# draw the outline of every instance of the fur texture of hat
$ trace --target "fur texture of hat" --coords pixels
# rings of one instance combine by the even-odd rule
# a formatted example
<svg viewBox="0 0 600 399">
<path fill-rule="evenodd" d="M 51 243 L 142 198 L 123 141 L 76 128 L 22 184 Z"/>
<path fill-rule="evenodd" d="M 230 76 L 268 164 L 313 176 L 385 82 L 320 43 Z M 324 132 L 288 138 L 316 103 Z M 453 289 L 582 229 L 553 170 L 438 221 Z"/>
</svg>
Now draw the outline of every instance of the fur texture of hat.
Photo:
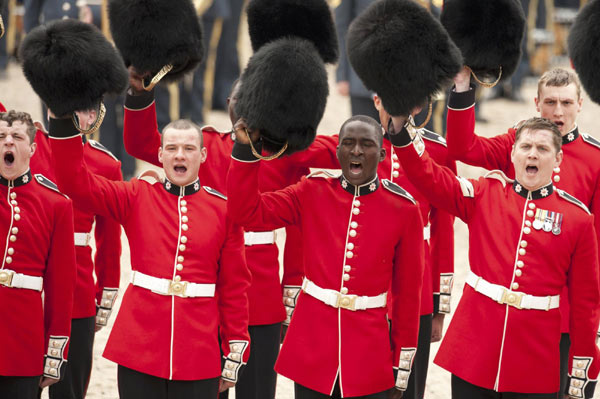
<svg viewBox="0 0 600 399">
<path fill-rule="evenodd" d="M 453 78 L 459 71 L 462 65 L 462 58 L 458 49 L 451 41 L 442 25 L 425 9 L 411 0 L 380 0 L 373 3 L 351 23 L 347 37 L 347 51 L 352 66 L 367 88 L 377 93 L 381 99 L 384 107 L 391 115 L 408 115 L 415 107 L 423 105 L 431 97 L 451 84 Z"/>
<path fill-rule="evenodd" d="M 502 69 L 502 80 L 509 78 L 514 72 L 520 60 L 522 52 L 521 48 L 526 22 L 522 6 L 518 0 L 495 0 L 491 1 L 471 0 L 446 0 L 440 17 L 441 21 L 451 38 L 461 51 L 465 62 L 479 78 L 496 79 L 499 75 L 500 65 Z"/>
<path fill-rule="evenodd" d="M 599 68 L 600 58 L 600 0 L 591 0 L 579 12 L 569 34 L 568 41 L 568 52 L 574 67 L 578 74 L 582 84 L 592 101 L 600 104 L 600 72 Z"/>
<path fill-rule="evenodd" d="M 115 48 L 95 26 L 71 19 L 53 21 L 37 27 L 26 36 L 20 48 L 20 57 L 24 73 L 34 90 L 46 105 L 59 117 L 77 110 L 85 110 L 95 108 L 105 93 L 121 93 L 126 89 L 128 82 L 128 73 L 121 57 Z"/>
<path fill-rule="evenodd" d="M 325 63 L 336 63 L 339 53 L 337 36 L 331 10 L 325 0 L 251 0 L 247 8 L 247 12 L 250 38 L 253 50 L 256 51 L 265 44 L 274 40 L 284 37 L 296 36 L 312 41 Z"/>
<path fill-rule="evenodd" d="M 272 153 L 279 151 L 287 141 L 287 154 L 306 149 L 314 140 L 317 127 L 324 113 L 328 94 L 327 74 L 322 60 L 313 44 L 309 41 L 297 38 L 283 38 L 264 45 L 251 57 L 246 68 L 242 74 L 235 107 L 237 116 L 245 118 L 250 129 L 259 129 L 263 142 L 263 148 Z"/>
<path fill-rule="evenodd" d="M 162 80 L 167 81 L 174 81 L 181 78 L 185 74 L 195 69 L 203 59 L 204 50 L 202 38 L 203 34 L 195 8 L 190 0 L 110 0 L 109 7 L 110 28 L 115 44 L 121 53 L 127 66 L 133 65 L 136 70 L 142 74 L 148 73 L 153 78 L 166 64 L 173 64 L 173 68 Z"/>
</svg>

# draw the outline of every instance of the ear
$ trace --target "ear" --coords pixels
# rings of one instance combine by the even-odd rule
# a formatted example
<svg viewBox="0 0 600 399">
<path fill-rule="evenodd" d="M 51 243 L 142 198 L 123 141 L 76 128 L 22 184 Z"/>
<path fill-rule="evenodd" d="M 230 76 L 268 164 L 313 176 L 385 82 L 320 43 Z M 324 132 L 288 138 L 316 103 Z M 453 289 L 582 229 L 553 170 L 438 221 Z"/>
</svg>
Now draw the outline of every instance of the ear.
<svg viewBox="0 0 600 399">
<path fill-rule="evenodd" d="M 162 146 L 158 148 L 158 159 L 161 164 L 163 163 L 162 154 Z"/>
<path fill-rule="evenodd" d="M 578 109 L 577 112 L 579 113 L 581 110 L 582 109 L 583 97 L 580 96 L 579 100 L 577 101 L 578 105 Z"/>
<path fill-rule="evenodd" d="M 201 164 L 205 162 L 207 158 L 207 151 L 206 147 L 202 147 L 201 150 L 201 155 L 200 162 Z"/>
<path fill-rule="evenodd" d="M 379 111 L 380 111 L 382 107 L 382 103 L 380 97 L 379 99 L 378 95 L 374 94 L 373 97 L 373 101 L 375 108 Z"/>
<path fill-rule="evenodd" d="M 30 145 L 30 156 L 31 158 L 34 154 L 37 148 L 37 142 L 36 144 L 35 142 Z"/>
<path fill-rule="evenodd" d="M 515 164 L 514 163 L 515 148 L 515 144 L 513 144 L 512 147 L 510 157 L 511 155 L 511 163 Z"/>
<path fill-rule="evenodd" d="M 540 110 L 539 103 L 539 98 L 537 95 L 535 98 L 534 96 L 534 101 L 536 109 L 536 110 L 539 114 Z"/>
<path fill-rule="evenodd" d="M 563 159 L 563 151 L 561 150 L 556 154 L 555 167 L 561 166 L 560 165 Z"/>
<path fill-rule="evenodd" d="M 386 149 L 382 147 L 380 150 L 380 158 L 379 162 L 383 162 L 385 159 L 387 154 Z"/>
</svg>

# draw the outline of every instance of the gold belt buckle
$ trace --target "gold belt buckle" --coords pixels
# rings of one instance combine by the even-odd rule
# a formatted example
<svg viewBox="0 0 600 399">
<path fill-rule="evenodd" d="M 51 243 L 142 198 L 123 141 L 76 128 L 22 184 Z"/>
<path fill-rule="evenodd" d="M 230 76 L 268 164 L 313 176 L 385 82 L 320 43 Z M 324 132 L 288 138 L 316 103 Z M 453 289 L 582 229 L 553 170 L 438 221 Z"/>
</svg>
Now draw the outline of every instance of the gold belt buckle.
<svg viewBox="0 0 600 399">
<path fill-rule="evenodd" d="M 170 281 L 169 284 L 168 294 L 178 296 L 184 298 L 188 297 L 185 294 L 187 287 L 188 283 L 186 282 L 180 282 Z"/>
<path fill-rule="evenodd" d="M 12 287 L 12 281 L 14 274 L 14 272 L 6 270 L 0 270 L 0 285 L 6 286 L 8 287 Z"/>
<path fill-rule="evenodd" d="M 524 293 L 514 292 L 507 289 L 504 289 L 503 294 L 501 298 L 498 302 L 500 304 L 506 304 L 510 306 L 512 306 L 518 309 L 522 309 L 521 304 L 522 298 L 524 297 Z"/>
<path fill-rule="evenodd" d="M 336 306 L 337 308 L 341 308 L 349 310 L 354 311 L 356 310 L 355 305 L 356 303 L 357 295 L 343 295 L 338 293 L 337 301 Z"/>
</svg>

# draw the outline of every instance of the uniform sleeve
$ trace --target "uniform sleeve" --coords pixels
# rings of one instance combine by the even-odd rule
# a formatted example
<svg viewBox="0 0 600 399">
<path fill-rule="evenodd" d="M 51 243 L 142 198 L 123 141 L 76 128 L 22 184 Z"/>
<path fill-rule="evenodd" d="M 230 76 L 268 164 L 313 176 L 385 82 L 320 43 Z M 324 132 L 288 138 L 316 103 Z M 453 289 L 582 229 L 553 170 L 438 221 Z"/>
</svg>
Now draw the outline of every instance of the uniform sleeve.
<svg viewBox="0 0 600 399">
<path fill-rule="evenodd" d="M 43 279 L 45 334 L 47 345 L 44 366 L 44 376 L 62 380 L 64 376 L 68 355 L 76 271 L 73 212 L 71 201 L 64 201 L 64 205 L 56 208 L 55 217 L 47 263 Z"/>
<path fill-rule="evenodd" d="M 260 167 L 259 160 L 254 157 L 250 150 L 250 146 L 237 143 L 233 146 L 232 160 L 227 179 L 228 210 L 235 222 L 250 230 L 254 227 L 264 230 L 270 230 L 298 223 L 300 219 L 300 201 L 298 197 L 298 192 L 302 182 L 296 184 L 274 192 L 260 193 L 258 186 L 258 175 Z"/>
<path fill-rule="evenodd" d="M 99 326 L 106 326 L 112 310 L 118 291 L 120 279 L 121 233 L 121 227 L 119 223 L 111 218 L 99 215 L 95 216 L 95 234 L 96 250 L 94 264 L 95 273 L 97 278 L 96 287 L 96 301 L 97 307 L 96 324 Z M 112 174 L 111 180 L 118 181 L 122 181 L 122 176 L 120 167 L 120 163 L 115 163 Z"/>
<path fill-rule="evenodd" d="M 92 173 L 88 170 L 83 160 L 83 148 L 80 135 L 74 126 L 70 119 L 55 119 L 51 118 L 49 126 L 51 142 L 52 159 L 58 185 L 61 191 L 68 195 L 79 208 L 94 214 L 113 218 L 121 224 L 125 224 L 138 193 L 139 182 L 119 182 L 110 180 Z"/>
<path fill-rule="evenodd" d="M 123 138 L 126 151 L 132 156 L 136 158 L 160 167 L 162 166 L 158 159 L 158 150 L 160 147 L 161 138 L 156 119 L 156 111 L 153 91 L 137 96 L 127 95 L 125 100 Z"/>
<path fill-rule="evenodd" d="M 406 390 L 417 346 L 420 315 L 421 294 L 423 281 L 424 263 L 423 228 L 422 219 L 418 208 L 415 206 L 408 209 L 405 214 L 404 232 L 400 241 L 395 248 L 394 264 L 391 289 L 393 306 L 391 337 L 393 352 L 393 361 L 395 372 L 397 369 L 396 387 L 401 390 Z"/>
<path fill-rule="evenodd" d="M 434 300 L 434 313 L 440 313 L 449 314 L 451 311 L 450 305 L 454 276 L 454 216 L 446 211 L 439 209 L 435 207 L 431 207 L 430 214 L 430 250 L 432 269 Z M 451 160 L 447 160 L 446 167 L 456 174 L 456 163 Z"/>
<path fill-rule="evenodd" d="M 246 263 L 245 256 L 243 232 L 241 228 L 228 220 L 227 237 L 221 252 L 219 264 L 219 272 L 216 287 L 219 310 L 220 330 L 222 350 L 224 358 L 224 365 L 221 378 L 235 383 L 238 379 L 239 373 L 242 367 L 248 360 L 250 353 L 250 339 L 248 331 L 249 317 L 249 305 L 247 293 L 251 280 L 251 275 Z"/>
<path fill-rule="evenodd" d="M 475 134 L 475 91 L 473 85 L 469 91 L 459 93 L 452 91 L 449 97 L 447 119 L 447 134 L 446 138 L 449 153 L 452 158 L 473 166 L 483 167 L 489 170 L 498 169 L 509 175 L 512 168 L 510 155 L 515 135 L 508 133 L 490 138 L 480 137 Z"/>
<path fill-rule="evenodd" d="M 457 176 L 447 167 L 441 166 L 431 159 L 425 150 L 421 137 L 416 134 L 414 143 L 407 130 L 403 128 L 401 132 L 390 137 L 403 168 L 412 184 L 422 193 L 433 206 L 460 218 L 467 223 L 470 216 L 475 206 L 475 199 L 478 182 Z"/>
<path fill-rule="evenodd" d="M 296 226 L 288 226 L 286 229 L 286 238 L 283 263 L 284 267 L 284 272 L 282 280 L 283 290 L 283 302 L 286 312 L 286 318 L 282 324 L 289 325 L 292 317 L 301 288 L 304 276 L 304 257 L 302 243 L 302 233 L 300 228 Z"/>
<path fill-rule="evenodd" d="M 591 216 L 589 221 L 580 233 L 579 237 L 568 274 L 568 287 L 570 307 L 570 333 L 571 343 L 569 357 L 568 382 L 565 394 L 575 398 L 592 398 L 600 368 L 600 354 L 595 342 L 599 319 L 598 306 L 600 298 L 597 242 Z"/>
<path fill-rule="evenodd" d="M 310 146 L 306 150 L 297 152 L 287 157 L 286 156 L 286 161 L 298 167 L 333 169 L 339 169 L 340 167 L 336 153 L 338 142 L 338 136 L 318 135 Z"/>
</svg>

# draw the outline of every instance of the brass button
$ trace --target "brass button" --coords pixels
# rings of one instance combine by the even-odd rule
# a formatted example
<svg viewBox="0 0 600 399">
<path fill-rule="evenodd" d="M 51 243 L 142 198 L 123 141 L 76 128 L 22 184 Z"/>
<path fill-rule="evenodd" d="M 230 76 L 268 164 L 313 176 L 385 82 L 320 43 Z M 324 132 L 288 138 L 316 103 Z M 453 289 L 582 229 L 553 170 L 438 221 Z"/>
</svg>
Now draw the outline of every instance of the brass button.
<svg viewBox="0 0 600 399">
<path fill-rule="evenodd" d="M 518 278 L 519 277 L 522 275 L 522 271 L 519 269 L 518 268 L 515 272 L 515 274 Z"/>
<path fill-rule="evenodd" d="M 11 191 L 10 198 L 14 200 L 15 198 L 16 200 L 17 194 L 18 193 L 13 192 L 12 193 Z"/>
<path fill-rule="evenodd" d="M 182 224 L 181 229 L 185 231 L 189 230 L 188 229 L 188 225 L 186 224 Z"/>
<path fill-rule="evenodd" d="M 237 344 L 233 344 L 231 347 L 231 351 L 236 352 L 238 352 L 239 348 Z"/>
<path fill-rule="evenodd" d="M 107 301 L 104 301 L 104 306 L 106 307 L 110 307 L 112 304 L 113 303 L 109 300 L 105 300 Z"/>
<path fill-rule="evenodd" d="M 529 217 L 533 217 L 534 215 L 534 211 L 530 210 L 527 211 L 527 216 Z"/>
<path fill-rule="evenodd" d="M 9 238 L 9 239 L 11 242 L 15 242 L 17 238 L 15 235 L 11 235 Z"/>
<path fill-rule="evenodd" d="M 536 207 L 535 203 L 530 202 L 528 205 L 529 209 L 535 209 Z"/>
<path fill-rule="evenodd" d="M 184 261 L 184 257 L 180 255 L 180 256 L 177 257 L 177 261 L 180 263 L 182 263 Z"/>
<path fill-rule="evenodd" d="M 181 208 L 181 212 L 183 213 L 187 213 L 187 207 L 183 206 Z"/>
<path fill-rule="evenodd" d="M 184 244 L 180 244 L 179 246 L 179 250 L 181 251 L 185 251 L 186 247 Z"/>
<path fill-rule="evenodd" d="M 532 223 L 530 222 L 532 221 L 527 220 L 525 221 L 525 225 L 529 227 L 529 225 L 530 227 Z"/>
<path fill-rule="evenodd" d="M 181 276 L 177 275 L 174 277 L 174 281 L 176 282 L 180 282 L 181 280 Z"/>
<path fill-rule="evenodd" d="M 294 296 L 294 291 L 290 289 L 289 289 L 287 290 L 286 291 L 286 296 L 290 297 Z"/>
<path fill-rule="evenodd" d="M 556 173 L 560 173 L 560 167 L 557 167 L 552 170 Z"/>
<path fill-rule="evenodd" d="M 348 250 L 353 250 L 354 248 L 354 244 L 350 242 L 349 242 L 346 247 L 347 247 Z"/>
<path fill-rule="evenodd" d="M 71 7 L 71 4 L 67 2 L 64 2 L 62 6 L 63 11 L 69 11 Z"/>
<path fill-rule="evenodd" d="M 392 158 L 394 161 L 398 160 L 398 157 L 396 153 L 394 153 L 392 154 Z"/>
<path fill-rule="evenodd" d="M 9 256 L 10 255 L 13 255 L 15 251 L 14 252 L 14 248 L 8 248 L 7 252 Z"/>
<path fill-rule="evenodd" d="M 523 240 L 520 242 L 520 246 L 523 248 L 526 248 L 528 243 L 526 242 L 528 241 Z"/>
<path fill-rule="evenodd" d="M 346 253 L 346 257 L 349 258 L 353 258 L 353 252 L 351 251 L 347 251 Z"/>
<path fill-rule="evenodd" d="M 350 229 L 349 234 L 351 237 L 355 237 L 357 234 L 356 230 L 351 230 Z"/>
<path fill-rule="evenodd" d="M 358 215 L 360 213 L 360 209 L 358 208 L 354 208 L 352 211 L 352 212 L 354 215 Z"/>
<path fill-rule="evenodd" d="M 360 200 L 356 199 L 353 201 L 353 205 L 356 207 L 359 207 L 361 204 Z"/>
<path fill-rule="evenodd" d="M 445 304 L 449 303 L 449 297 L 446 295 L 444 295 L 440 297 L 440 302 L 443 303 L 447 303 Z"/>
<path fill-rule="evenodd" d="M 108 311 L 104 310 L 101 311 L 101 316 L 105 316 L 104 317 L 108 316 Z"/>
<path fill-rule="evenodd" d="M 57 362 L 55 360 L 51 360 L 49 363 L 49 364 L 51 367 L 55 367 L 57 366 Z"/>
<path fill-rule="evenodd" d="M 516 282 L 515 281 L 512 285 L 512 289 L 515 290 L 517 290 L 519 288 L 519 284 Z"/>
<path fill-rule="evenodd" d="M 227 365 L 226 367 L 231 370 L 235 367 L 234 363 L 228 362 L 227 361 Z"/>
<path fill-rule="evenodd" d="M 344 272 L 350 272 L 351 270 L 351 266 L 349 265 L 345 265 L 344 268 Z"/>
<path fill-rule="evenodd" d="M 344 281 L 348 281 L 350 279 L 350 275 L 348 274 L 343 274 L 343 279 Z"/>
<path fill-rule="evenodd" d="M 183 198 L 180 202 L 180 204 L 182 207 L 187 205 L 187 201 L 184 199 Z"/>
<path fill-rule="evenodd" d="M 578 361 L 577 362 L 577 367 L 581 369 L 582 368 L 584 367 L 584 362 L 580 360 Z"/>
<path fill-rule="evenodd" d="M 56 348 L 60 347 L 60 343 L 57 341 L 52 341 L 52 346 Z"/>
<path fill-rule="evenodd" d="M 17 221 L 19 221 L 21 217 L 20 216 L 19 214 L 15 214 L 14 216 L 14 220 Z"/>
<path fill-rule="evenodd" d="M 293 301 L 291 298 L 286 298 L 285 300 L 285 304 L 289 306 L 292 306 L 294 302 Z"/>
<path fill-rule="evenodd" d="M 526 254 L 526 250 L 524 248 L 520 248 L 519 250 L 519 254 L 522 256 L 524 256 Z"/>
<path fill-rule="evenodd" d="M 10 201 L 11 205 L 15 206 L 13 205 L 17 205 L 17 201 L 16 200 L 12 200 Z"/>
<path fill-rule="evenodd" d="M 346 287 L 342 287 L 341 290 L 341 294 L 346 295 L 348 292 L 348 288 Z"/>
<path fill-rule="evenodd" d="M 554 182 L 558 183 L 560 181 L 560 177 L 559 175 L 555 175 L 553 178 Z"/>
<path fill-rule="evenodd" d="M 180 241 L 185 244 L 186 242 L 187 244 L 188 238 L 185 236 L 181 236 L 181 237 Z"/>
<path fill-rule="evenodd" d="M 184 215 L 181 219 L 183 223 L 187 223 L 189 219 L 188 217 Z"/>
<path fill-rule="evenodd" d="M 358 223 L 356 221 L 352 221 L 350 224 L 350 226 L 352 229 L 356 229 L 358 227 Z"/>
<path fill-rule="evenodd" d="M 13 227 L 11 230 L 11 233 L 16 235 L 18 233 L 19 229 L 17 227 Z"/>
<path fill-rule="evenodd" d="M 58 350 L 54 349 L 53 349 L 50 351 L 51 355 L 56 356 L 58 355 Z"/>
<path fill-rule="evenodd" d="M 231 378 L 232 374 L 232 372 L 230 371 L 225 371 L 225 376 L 229 378 Z"/>
<path fill-rule="evenodd" d="M 399 176 L 399 172 L 397 171 L 393 171 L 392 175 L 393 175 L 394 178 L 398 178 Z"/>
<path fill-rule="evenodd" d="M 17 205 L 17 207 L 14 207 L 14 212 L 18 214 L 19 212 L 20 214 L 20 209 Z"/>
<path fill-rule="evenodd" d="M 525 227 L 523 230 L 524 233 L 526 234 L 530 234 L 531 232 L 531 228 L 529 227 Z"/>
<path fill-rule="evenodd" d="M 347 307 L 350 303 L 350 302 L 349 298 L 343 298 L 341 302 L 341 305 L 345 307 Z"/>
<path fill-rule="evenodd" d="M 393 165 L 393 169 L 399 169 L 400 165 L 398 162 L 394 162 Z"/>
<path fill-rule="evenodd" d="M 12 263 L 13 259 L 11 258 L 13 257 L 7 256 L 5 260 L 7 261 L 5 262 L 9 264 Z"/>
<path fill-rule="evenodd" d="M 183 269 L 183 265 L 181 264 L 177 264 L 176 267 L 177 270 L 180 271 Z"/>
</svg>

